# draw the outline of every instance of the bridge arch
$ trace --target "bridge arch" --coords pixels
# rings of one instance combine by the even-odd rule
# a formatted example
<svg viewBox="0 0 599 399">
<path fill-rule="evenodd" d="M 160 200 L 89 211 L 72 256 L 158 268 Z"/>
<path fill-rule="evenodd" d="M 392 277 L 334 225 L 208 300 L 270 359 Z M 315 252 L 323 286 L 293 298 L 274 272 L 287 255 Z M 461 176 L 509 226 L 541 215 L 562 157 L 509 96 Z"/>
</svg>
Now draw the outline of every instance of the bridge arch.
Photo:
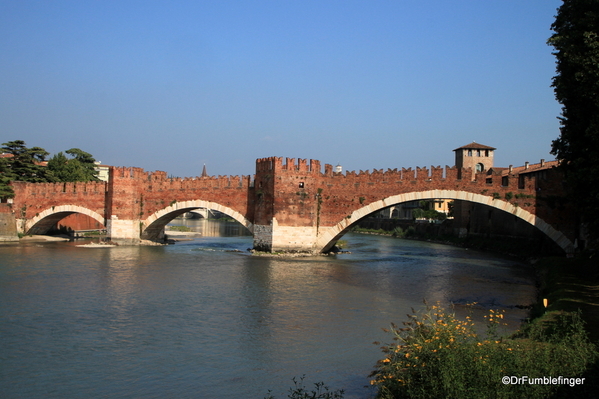
<svg viewBox="0 0 599 399">
<path fill-rule="evenodd" d="M 253 224 L 247 218 L 237 211 L 230 208 L 214 202 L 202 200 L 190 200 L 188 201 L 176 202 L 167 207 L 156 212 L 142 222 L 141 231 L 141 238 L 144 239 L 154 240 L 159 238 L 165 226 L 176 217 L 192 210 L 200 208 L 206 208 L 215 210 L 221 212 L 234 219 L 244 226 L 253 234 Z"/>
<path fill-rule="evenodd" d="M 104 217 L 96 212 L 84 207 L 76 205 L 61 205 L 59 206 L 54 206 L 45 210 L 38 214 L 33 218 L 25 222 L 21 232 L 25 234 L 45 234 L 58 222 L 71 214 L 78 213 L 86 215 L 94 219 L 106 227 L 106 222 Z"/>
<path fill-rule="evenodd" d="M 460 200 L 486 205 L 512 214 L 537 228 L 545 234 L 567 253 L 574 251 L 574 245 L 565 235 L 537 216 L 519 207 L 514 206 L 508 202 L 488 196 L 464 191 L 452 190 L 431 190 L 427 191 L 413 192 L 395 195 L 372 203 L 355 211 L 348 217 L 331 227 L 322 229 L 317 239 L 316 249 L 326 253 L 336 242 L 343 235 L 359 220 L 374 212 L 390 206 L 409 201 L 437 198 Z"/>
</svg>

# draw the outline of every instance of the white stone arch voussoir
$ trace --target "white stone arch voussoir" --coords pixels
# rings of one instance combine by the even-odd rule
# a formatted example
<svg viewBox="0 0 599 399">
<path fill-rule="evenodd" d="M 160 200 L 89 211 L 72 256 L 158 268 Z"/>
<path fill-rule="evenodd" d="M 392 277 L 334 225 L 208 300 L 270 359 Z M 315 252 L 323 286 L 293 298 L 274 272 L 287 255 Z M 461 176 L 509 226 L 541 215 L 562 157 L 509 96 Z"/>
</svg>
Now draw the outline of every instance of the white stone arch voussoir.
<svg viewBox="0 0 599 399">
<path fill-rule="evenodd" d="M 397 204 L 410 201 L 438 198 L 468 201 L 485 205 L 513 214 L 528 223 L 534 226 L 543 232 L 567 253 L 574 251 L 574 245 L 565 235 L 537 216 L 519 207 L 514 206 L 508 202 L 488 196 L 469 192 L 452 190 L 430 190 L 428 191 L 413 192 L 391 196 L 381 200 L 372 203 L 353 212 L 350 217 L 344 219 L 336 225 L 329 228 L 321 229 L 317 241 L 317 248 L 325 249 L 345 233 L 349 226 L 368 215 L 381 209 Z"/>
<path fill-rule="evenodd" d="M 253 234 L 253 224 L 240 213 L 230 208 L 217 203 L 203 200 L 192 200 L 186 201 L 177 202 L 163 209 L 156 212 L 143 221 L 142 231 L 144 230 L 157 220 L 173 212 L 183 210 L 191 210 L 199 208 L 203 208 L 212 209 L 226 214 L 240 223 L 245 227 Z"/>
<path fill-rule="evenodd" d="M 97 213 L 87 208 L 75 205 L 61 205 L 59 206 L 54 206 L 43 211 L 25 223 L 25 233 L 29 231 L 33 227 L 41 221 L 46 218 L 53 215 L 61 213 L 67 214 L 78 213 L 86 215 L 94 219 L 106 227 L 106 222 L 104 217 Z"/>
</svg>

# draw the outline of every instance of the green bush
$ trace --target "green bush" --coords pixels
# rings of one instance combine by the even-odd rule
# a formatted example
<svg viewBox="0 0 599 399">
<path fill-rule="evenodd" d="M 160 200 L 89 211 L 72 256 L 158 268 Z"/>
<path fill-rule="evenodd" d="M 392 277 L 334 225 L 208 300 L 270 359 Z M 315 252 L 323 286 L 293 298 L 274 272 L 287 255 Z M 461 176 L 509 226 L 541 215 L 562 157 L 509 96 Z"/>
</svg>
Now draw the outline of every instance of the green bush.
<svg viewBox="0 0 599 399">
<path fill-rule="evenodd" d="M 397 228 L 396 226 L 392 232 L 392 236 L 395 237 L 400 238 L 404 238 L 406 233 L 405 232 L 402 228 L 398 226 Z"/>
<path fill-rule="evenodd" d="M 397 398 L 509 398 L 517 397 L 544 398 L 558 390 L 561 385 L 523 383 L 517 384 L 504 384 L 502 378 L 508 376 L 535 378 L 564 376 L 569 378 L 580 376 L 597 357 L 596 349 L 588 339 L 579 313 L 563 313 L 553 318 L 551 324 L 533 325 L 518 335 L 508 339 L 500 336 L 499 329 L 503 324 L 503 313 L 493 310 L 486 316 L 487 331 L 484 337 L 478 335 L 470 315 L 465 321 L 459 320 L 452 314 L 438 305 L 428 306 L 424 311 L 408 315 L 410 319 L 401 329 L 392 324 L 393 343 L 382 347 L 385 358 L 377 362 L 371 382 L 377 389 L 376 398 L 386 399 Z"/>
</svg>

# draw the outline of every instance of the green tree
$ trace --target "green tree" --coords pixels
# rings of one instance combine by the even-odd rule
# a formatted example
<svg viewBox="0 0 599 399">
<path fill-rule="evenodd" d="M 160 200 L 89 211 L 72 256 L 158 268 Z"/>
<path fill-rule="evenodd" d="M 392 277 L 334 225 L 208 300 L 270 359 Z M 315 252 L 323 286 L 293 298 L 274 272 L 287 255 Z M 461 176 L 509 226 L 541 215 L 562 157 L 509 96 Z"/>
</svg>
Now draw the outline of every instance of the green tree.
<svg viewBox="0 0 599 399">
<path fill-rule="evenodd" d="M 95 168 L 95 163 L 96 161 L 92 155 L 78 148 L 72 148 L 64 152 L 73 157 L 74 158 L 69 158 L 61 152 L 53 156 L 48 162 L 48 167 L 57 178 L 61 181 L 67 181 L 71 182 L 80 181 L 98 181 L 98 173 Z"/>
<path fill-rule="evenodd" d="M 436 211 L 430 207 L 434 207 L 432 201 L 426 200 L 420 200 L 419 203 L 419 208 L 415 209 L 412 214 L 415 219 L 420 219 L 422 218 L 427 219 L 440 220 L 444 220 L 448 217 L 445 213 Z"/>
<path fill-rule="evenodd" d="M 64 152 L 74 158 L 69 158 L 61 152 L 53 156 L 48 163 L 48 168 L 59 181 L 67 182 L 88 181 L 98 181 L 97 172 L 95 169 L 95 160 L 92 155 L 77 148 L 73 148 Z"/>
<path fill-rule="evenodd" d="M 17 140 L 4 143 L 1 148 L 2 152 L 8 155 L 0 166 L 3 170 L 0 170 L 4 178 L 11 180 L 31 182 L 44 182 L 55 181 L 55 179 L 47 169 L 44 164 L 49 153 L 42 148 L 38 147 L 27 148 L 23 140 Z"/>
<path fill-rule="evenodd" d="M 552 152 L 561 163 L 572 197 L 589 229 L 592 236 L 599 237 L 599 166 L 599 0 L 564 0 L 551 27 L 554 33 L 547 42 L 555 49 L 557 75 L 552 79 L 556 100 L 562 104 L 560 135 L 552 144 Z"/>
<path fill-rule="evenodd" d="M 14 198 L 14 192 L 10 186 L 11 179 L 8 174 L 9 169 L 9 165 L 8 158 L 1 157 L 0 160 L 0 200 L 5 200 L 8 198 Z"/>
</svg>

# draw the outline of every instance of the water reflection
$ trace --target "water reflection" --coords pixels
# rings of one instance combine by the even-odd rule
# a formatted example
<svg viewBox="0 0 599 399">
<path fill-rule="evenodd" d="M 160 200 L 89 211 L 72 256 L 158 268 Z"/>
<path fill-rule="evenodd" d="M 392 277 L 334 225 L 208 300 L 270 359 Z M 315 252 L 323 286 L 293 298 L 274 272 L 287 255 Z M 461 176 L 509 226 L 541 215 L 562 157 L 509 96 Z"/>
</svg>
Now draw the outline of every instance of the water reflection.
<svg viewBox="0 0 599 399">
<path fill-rule="evenodd" d="M 172 226 L 183 226 L 188 227 L 191 231 L 199 233 L 205 237 L 225 237 L 250 236 L 251 234 L 248 229 L 241 224 L 235 221 L 226 221 L 200 218 L 190 219 L 180 218 L 176 218 L 167 225 Z"/>
<path fill-rule="evenodd" d="M 488 306 L 505 307 L 514 322 L 527 315 L 513 305 L 527 304 L 534 299 L 535 289 L 531 270 L 514 262 L 463 249 L 384 237 L 346 235 L 352 253 L 328 257 L 274 258 L 251 256 L 244 250 L 251 246 L 252 236 L 213 237 L 202 234 L 199 238 L 167 246 L 145 247 L 82 248 L 70 243 L 0 247 L 0 336 L 2 340 L 0 386 L 5 397 L 149 397 L 260 398 L 271 388 L 278 397 L 284 397 L 292 377 L 308 373 L 308 382 L 325 380 L 332 386 L 347 389 L 346 399 L 368 397 L 366 377 L 381 354 L 374 341 L 386 341 L 391 338 L 380 329 L 404 321 L 411 307 L 420 308 L 421 300 L 463 303 L 476 300 Z M 201 225 L 201 232 L 229 233 L 215 221 L 177 220 L 173 224 L 187 222 L 190 227 Z"/>
</svg>

